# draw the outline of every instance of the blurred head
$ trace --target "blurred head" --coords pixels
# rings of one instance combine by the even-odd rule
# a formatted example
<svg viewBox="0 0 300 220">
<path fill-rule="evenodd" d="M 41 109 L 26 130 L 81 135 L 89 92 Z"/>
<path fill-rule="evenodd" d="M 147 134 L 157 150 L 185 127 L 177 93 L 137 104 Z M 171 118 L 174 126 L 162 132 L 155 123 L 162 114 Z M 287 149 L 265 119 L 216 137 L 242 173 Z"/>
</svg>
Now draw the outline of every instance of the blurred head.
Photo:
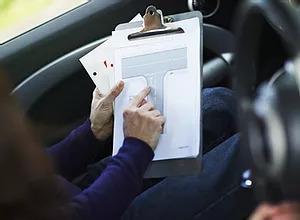
<svg viewBox="0 0 300 220">
<path fill-rule="evenodd" d="M 0 176 L 0 219 L 57 219 L 56 216 L 59 212 L 62 206 L 62 200 L 58 194 L 54 180 L 54 174 L 51 165 L 47 159 L 42 148 L 32 134 L 26 123 L 25 117 L 9 94 L 11 91 L 0 69 Z"/>
</svg>

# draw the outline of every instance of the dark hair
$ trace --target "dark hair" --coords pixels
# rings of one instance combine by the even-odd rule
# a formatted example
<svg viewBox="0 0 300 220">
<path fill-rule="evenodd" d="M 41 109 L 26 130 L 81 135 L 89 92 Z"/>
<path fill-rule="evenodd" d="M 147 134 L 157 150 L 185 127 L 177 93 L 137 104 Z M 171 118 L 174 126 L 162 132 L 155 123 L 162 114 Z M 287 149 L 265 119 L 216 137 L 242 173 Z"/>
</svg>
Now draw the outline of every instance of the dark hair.
<svg viewBox="0 0 300 220">
<path fill-rule="evenodd" d="M 60 219 L 65 202 L 63 195 L 59 193 L 56 186 L 54 173 L 52 167 L 40 145 L 30 130 L 23 113 L 9 94 L 10 88 L 0 70 L 0 176 L 0 219 L 26 220 L 45 219 Z"/>
</svg>

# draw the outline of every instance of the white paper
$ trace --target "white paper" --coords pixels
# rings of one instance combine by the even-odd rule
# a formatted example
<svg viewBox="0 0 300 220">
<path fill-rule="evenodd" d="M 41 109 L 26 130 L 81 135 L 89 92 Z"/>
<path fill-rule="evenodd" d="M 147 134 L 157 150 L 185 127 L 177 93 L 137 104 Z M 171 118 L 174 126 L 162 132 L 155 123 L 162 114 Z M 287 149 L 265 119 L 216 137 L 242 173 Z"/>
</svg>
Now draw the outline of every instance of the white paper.
<svg viewBox="0 0 300 220">
<path fill-rule="evenodd" d="M 141 90 L 147 86 L 151 86 L 151 92 L 148 97 L 148 101 L 153 103 L 157 109 L 161 111 L 166 118 L 166 122 L 163 134 L 161 136 L 155 152 L 154 160 L 159 160 L 180 158 L 197 157 L 199 153 L 200 133 L 201 74 L 200 63 L 200 30 L 198 18 L 194 18 L 165 25 L 169 27 L 180 27 L 184 29 L 185 33 L 131 41 L 127 38 L 129 34 L 140 31 L 140 28 L 122 30 L 113 32 L 113 43 L 115 50 L 115 80 L 123 79 L 125 83 L 124 89 L 120 96 L 115 100 L 115 112 L 114 137 L 113 156 L 117 153 L 124 139 L 123 132 L 123 111 L 128 105 L 132 97 L 138 94 Z"/>
<path fill-rule="evenodd" d="M 114 54 L 112 42 L 111 37 L 109 39 L 93 50 L 80 59 L 80 61 L 97 87 L 104 95 L 113 87 L 115 83 L 114 76 Z M 143 20 L 141 14 L 137 14 L 130 22 L 134 22 Z"/>
</svg>

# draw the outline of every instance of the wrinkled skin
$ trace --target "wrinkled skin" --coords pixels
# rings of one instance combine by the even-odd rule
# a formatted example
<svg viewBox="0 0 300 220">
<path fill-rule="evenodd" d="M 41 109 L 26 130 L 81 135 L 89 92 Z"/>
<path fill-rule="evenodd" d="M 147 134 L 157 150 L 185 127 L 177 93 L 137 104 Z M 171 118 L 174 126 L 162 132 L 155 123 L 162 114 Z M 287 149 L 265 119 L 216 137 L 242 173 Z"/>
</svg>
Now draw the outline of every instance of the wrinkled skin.
<svg viewBox="0 0 300 220">
<path fill-rule="evenodd" d="M 94 135 L 97 139 L 101 141 L 106 139 L 112 135 L 113 131 L 113 103 L 115 99 L 122 91 L 124 87 L 124 82 L 120 80 L 110 91 L 110 92 L 105 95 L 103 94 L 96 88 L 93 93 L 93 98 L 91 106 L 91 112 L 90 116 L 91 124 L 91 129 Z"/>
<path fill-rule="evenodd" d="M 125 110 L 123 115 L 124 119 L 124 137 L 134 137 L 146 142 L 154 151 L 158 143 L 159 138 L 162 132 L 164 123 L 165 123 L 165 119 L 158 110 L 154 110 L 154 105 L 145 101 L 145 97 L 146 98 L 150 92 L 150 88 L 149 87 L 142 90 L 138 95 L 134 97 L 130 104 Z"/>
</svg>

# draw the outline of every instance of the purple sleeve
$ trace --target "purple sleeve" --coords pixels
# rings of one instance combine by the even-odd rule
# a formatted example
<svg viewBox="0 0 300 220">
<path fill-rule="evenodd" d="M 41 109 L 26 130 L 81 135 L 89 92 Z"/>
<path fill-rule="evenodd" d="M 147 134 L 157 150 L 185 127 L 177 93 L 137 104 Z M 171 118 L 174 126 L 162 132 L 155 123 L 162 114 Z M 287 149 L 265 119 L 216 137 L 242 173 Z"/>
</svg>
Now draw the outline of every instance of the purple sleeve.
<svg viewBox="0 0 300 220">
<path fill-rule="evenodd" d="M 98 179 L 88 188 L 74 198 L 71 204 L 71 210 L 73 210 L 73 219 L 91 219 L 114 220 L 119 219 L 133 199 L 137 196 L 141 189 L 142 185 L 143 175 L 149 164 L 152 161 L 154 154 L 149 145 L 142 141 L 134 138 L 126 138 L 117 155 L 113 157 L 111 161 Z"/>
<path fill-rule="evenodd" d="M 90 121 L 88 119 L 85 123 L 74 130 L 61 142 L 47 149 L 47 152 L 50 156 L 58 173 L 67 179 L 71 180 L 85 170 L 86 166 L 94 161 L 101 153 L 106 151 L 105 150 L 102 142 L 95 138 L 91 130 Z"/>
</svg>

